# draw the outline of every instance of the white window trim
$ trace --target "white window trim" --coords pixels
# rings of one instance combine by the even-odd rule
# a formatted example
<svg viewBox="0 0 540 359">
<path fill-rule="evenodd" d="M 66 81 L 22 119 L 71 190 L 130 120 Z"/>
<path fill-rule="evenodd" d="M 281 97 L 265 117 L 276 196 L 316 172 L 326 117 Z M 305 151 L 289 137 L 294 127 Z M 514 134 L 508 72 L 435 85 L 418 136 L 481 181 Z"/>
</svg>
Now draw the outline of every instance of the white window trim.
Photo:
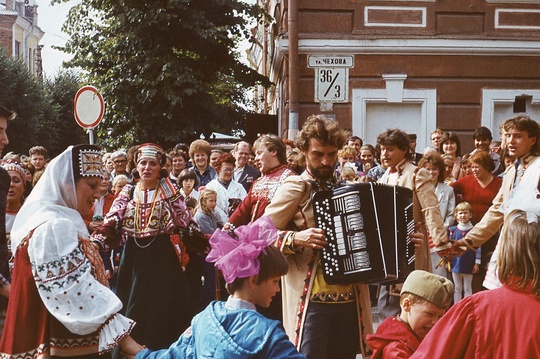
<svg viewBox="0 0 540 359">
<path fill-rule="evenodd" d="M 388 6 L 365 6 L 364 11 L 364 26 L 369 27 L 426 27 L 427 21 L 427 8 L 423 7 L 410 7 Z M 412 23 L 385 23 L 369 22 L 369 10 L 392 11 L 420 11 L 422 14 L 422 21 L 420 24 Z"/>
<path fill-rule="evenodd" d="M 482 89 L 482 112 L 481 125 L 493 130 L 498 131 L 495 121 L 495 106 L 498 104 L 514 104 L 516 96 L 532 96 L 532 104 L 540 105 L 540 90 L 526 89 L 504 89 L 506 90 Z"/>
<path fill-rule="evenodd" d="M 540 0 L 486 0 L 486 3 L 508 4 L 510 3 L 513 4 L 517 3 L 524 4 L 540 4 Z"/>
<path fill-rule="evenodd" d="M 540 9 L 496 9 L 495 14 L 494 25 L 495 29 L 513 29 L 532 30 L 536 30 L 540 29 L 540 25 L 500 25 L 500 14 L 503 13 L 540 13 Z"/>
<path fill-rule="evenodd" d="M 437 93 L 436 89 L 404 89 L 401 103 L 421 104 L 421 125 L 417 132 L 418 138 L 428 139 L 430 134 L 436 129 L 437 117 Z M 396 103 L 396 101 L 391 102 L 387 100 L 392 96 L 386 89 L 352 89 L 352 132 L 362 138 L 367 138 L 366 130 L 367 126 L 366 121 L 367 104 L 372 103 Z"/>
</svg>

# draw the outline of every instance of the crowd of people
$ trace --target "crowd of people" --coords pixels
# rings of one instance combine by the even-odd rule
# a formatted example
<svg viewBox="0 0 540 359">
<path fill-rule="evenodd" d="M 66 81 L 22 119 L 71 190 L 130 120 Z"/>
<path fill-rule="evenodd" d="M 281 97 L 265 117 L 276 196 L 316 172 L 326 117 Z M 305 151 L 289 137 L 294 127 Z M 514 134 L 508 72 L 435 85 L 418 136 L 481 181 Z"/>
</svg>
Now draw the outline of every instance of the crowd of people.
<svg viewBox="0 0 540 359">
<path fill-rule="evenodd" d="M 464 155 L 458 135 L 437 129 L 430 135 L 431 145 L 421 153 L 416 151 L 416 134 L 390 128 L 378 136 L 375 144 L 367 144 L 320 114 L 306 119 L 296 141 L 285 140 L 273 134 L 263 134 L 252 144 L 241 140 L 229 151 L 212 149 L 210 142 L 198 140 L 166 150 L 156 143 L 145 143 L 107 153 L 95 145 L 74 145 L 51 160 L 43 146 L 32 147 L 27 155 L 7 153 L 0 163 L 0 294 L 3 298 L 0 350 L 1 358 L 39 357 L 192 358 L 213 356 L 226 358 L 357 358 L 417 357 L 421 358 L 532 357 L 540 355 L 540 340 L 535 334 L 540 318 L 540 181 L 540 126 L 524 114 L 508 119 L 500 127 L 502 141 L 492 146 L 492 131 L 482 126 L 473 133 L 474 151 Z M 361 283 L 329 284 L 321 268 L 321 252 L 328 244 L 325 231 L 316 225 L 312 196 L 319 191 L 367 181 L 409 188 L 413 194 L 415 269 L 404 282 L 375 286 Z M 7 145 L 6 127 L 16 114 L 0 105 L 0 144 Z M 505 313 L 496 312 L 497 303 L 505 303 Z M 519 312 L 520 306 L 530 308 L 530 316 Z M 510 345 L 519 336 L 520 346 Z"/>
</svg>

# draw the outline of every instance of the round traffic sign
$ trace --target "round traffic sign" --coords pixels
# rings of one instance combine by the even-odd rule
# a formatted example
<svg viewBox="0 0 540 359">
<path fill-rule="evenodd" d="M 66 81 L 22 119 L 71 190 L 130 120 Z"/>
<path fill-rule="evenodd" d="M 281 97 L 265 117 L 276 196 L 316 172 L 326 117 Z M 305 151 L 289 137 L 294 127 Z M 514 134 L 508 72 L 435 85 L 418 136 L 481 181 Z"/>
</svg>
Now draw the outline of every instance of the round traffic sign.
<svg viewBox="0 0 540 359">
<path fill-rule="evenodd" d="M 85 86 L 77 91 L 74 101 L 74 116 L 77 123 L 84 129 L 93 129 L 99 124 L 103 117 L 105 109 L 104 99 L 94 86 Z"/>
</svg>

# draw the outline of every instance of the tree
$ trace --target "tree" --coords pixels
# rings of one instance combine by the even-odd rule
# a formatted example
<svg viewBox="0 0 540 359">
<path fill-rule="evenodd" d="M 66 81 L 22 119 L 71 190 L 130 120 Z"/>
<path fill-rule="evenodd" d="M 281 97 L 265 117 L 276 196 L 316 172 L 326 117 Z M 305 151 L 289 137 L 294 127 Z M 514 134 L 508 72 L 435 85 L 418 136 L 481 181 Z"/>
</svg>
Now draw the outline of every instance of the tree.
<svg viewBox="0 0 540 359">
<path fill-rule="evenodd" d="M 56 110 L 56 118 L 54 119 L 56 136 L 52 150 L 53 154 L 58 154 L 70 145 L 88 143 L 89 140 L 85 130 L 78 125 L 74 118 L 74 99 L 77 92 L 82 86 L 81 75 L 73 71 L 65 70 L 61 70 L 52 78 L 46 78 L 44 81 L 44 90 Z"/>
<path fill-rule="evenodd" d="M 4 150 L 4 154 L 10 151 L 19 154 L 28 154 L 28 150 L 33 146 L 40 145 L 47 149 L 50 157 L 53 157 L 65 150 L 68 146 L 83 143 L 88 143 L 88 138 L 83 129 L 77 125 L 73 113 L 73 103 L 76 92 L 81 86 L 80 74 L 72 71 L 61 71 L 52 79 L 47 78 L 42 81 L 28 71 L 27 65 L 23 61 L 9 57 L 4 50 L 0 48 L 0 86 L 2 93 L 0 104 L 17 113 L 16 119 L 10 123 L 7 130 L 10 143 Z"/>
<path fill-rule="evenodd" d="M 27 154 L 29 148 L 35 145 L 41 145 L 49 149 L 53 147 L 54 140 L 56 136 L 56 128 L 53 124 L 57 114 L 56 109 L 44 92 L 42 85 L 35 76 L 31 74 L 23 61 L 11 58 L 4 50 L 0 48 L 0 82 L 2 90 L 2 95 L 0 99 L 2 105 L 17 113 L 17 118 L 10 123 L 7 130 L 10 143 L 3 152 L 11 151 L 21 154 Z"/>
<path fill-rule="evenodd" d="M 246 102 L 244 90 L 258 83 L 269 85 L 268 80 L 241 62 L 236 47 L 239 39 L 250 35 L 246 26 L 247 18 L 259 16 L 258 7 L 246 4 L 238 0 L 84 0 L 72 8 L 63 29 L 71 37 L 63 49 L 74 56 L 67 66 L 77 66 L 87 71 L 89 83 L 97 87 L 105 98 L 107 109 L 103 124 L 99 127 L 98 136 L 104 136 L 106 131 L 112 131 L 107 143 L 113 147 L 151 141 L 170 148 L 179 141 L 189 142 L 203 133 L 207 135 L 216 130 L 228 132 L 239 126 L 245 112 L 241 105 Z M 67 0 L 53 0 L 59 2 Z"/>
</svg>

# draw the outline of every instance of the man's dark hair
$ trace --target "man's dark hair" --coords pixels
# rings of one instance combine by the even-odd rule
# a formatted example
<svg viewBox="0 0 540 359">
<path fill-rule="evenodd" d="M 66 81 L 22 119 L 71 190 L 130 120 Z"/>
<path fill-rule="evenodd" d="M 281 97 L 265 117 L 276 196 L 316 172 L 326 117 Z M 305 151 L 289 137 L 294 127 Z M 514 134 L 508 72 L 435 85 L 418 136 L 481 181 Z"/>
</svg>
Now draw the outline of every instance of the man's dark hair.
<svg viewBox="0 0 540 359">
<path fill-rule="evenodd" d="M 488 139 L 490 142 L 493 139 L 491 131 L 486 127 L 485 126 L 481 126 L 475 130 L 473 135 L 473 139 Z"/>
<path fill-rule="evenodd" d="M 377 144 L 381 146 L 395 146 L 401 150 L 406 151 L 406 156 L 407 160 L 411 160 L 413 155 L 410 151 L 409 143 L 409 139 L 406 133 L 398 129 L 389 129 L 384 132 L 378 135 L 377 140 Z"/>
</svg>

